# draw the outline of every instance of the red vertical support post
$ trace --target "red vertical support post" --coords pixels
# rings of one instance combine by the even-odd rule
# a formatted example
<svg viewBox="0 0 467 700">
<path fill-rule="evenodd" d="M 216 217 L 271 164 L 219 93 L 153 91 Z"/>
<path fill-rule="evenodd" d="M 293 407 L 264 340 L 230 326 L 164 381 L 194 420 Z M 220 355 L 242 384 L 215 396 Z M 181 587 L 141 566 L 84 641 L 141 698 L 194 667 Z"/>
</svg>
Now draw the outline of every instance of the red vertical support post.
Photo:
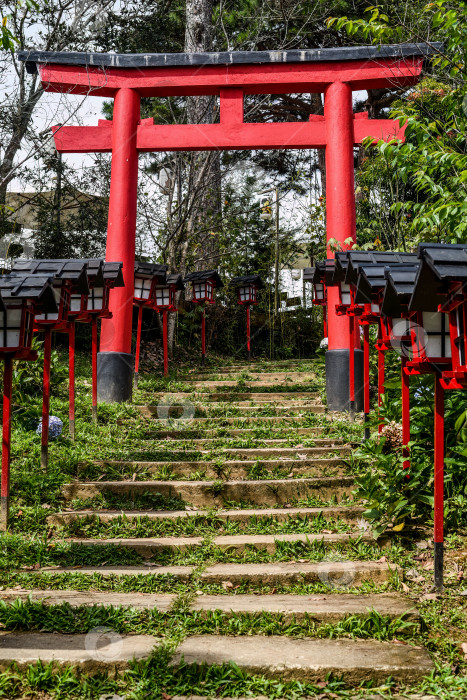
<svg viewBox="0 0 467 700">
<path fill-rule="evenodd" d="M 10 469 L 11 439 L 11 418 L 12 384 L 13 362 L 12 356 L 6 356 L 4 360 L 3 388 L 2 445 L 1 493 L 0 524 L 0 530 L 5 532 L 8 528 L 9 513 Z"/>
<path fill-rule="evenodd" d="M 138 168 L 138 153 L 136 145 L 137 127 L 140 120 L 140 94 L 131 88 L 120 88 L 116 93 L 114 101 L 112 135 L 112 157 L 106 261 L 123 261 L 124 286 L 115 288 L 112 293 L 109 307 L 114 317 L 102 321 L 101 338 L 101 351 L 99 355 L 99 378 L 98 392 L 101 400 L 112 402 L 121 402 L 131 399 L 134 367 L 134 359 L 131 353 L 133 301 L 134 295 L 134 274 Z"/>
<path fill-rule="evenodd" d="M 444 532 L 444 416 L 444 390 L 441 384 L 439 373 L 435 375 L 435 405 L 434 428 L 434 584 L 436 589 L 443 589 L 443 584 Z"/>
<path fill-rule="evenodd" d="M 50 328 L 46 328 L 44 334 L 44 358 L 43 381 L 43 394 L 42 417 L 41 444 L 41 467 L 47 470 L 48 462 L 48 440 L 49 426 L 50 404 L 50 382 L 51 360 L 51 346 L 52 332 Z"/>
<path fill-rule="evenodd" d="M 164 308 L 163 312 L 163 354 L 164 372 L 164 376 L 168 376 L 168 310 Z"/>
<path fill-rule="evenodd" d="M 246 321 L 247 343 L 247 348 L 248 360 L 250 363 L 251 359 L 251 343 L 250 322 L 250 306 L 251 305 L 247 304 L 246 309 Z"/>
<path fill-rule="evenodd" d="M 95 423 L 98 419 L 98 404 L 97 381 L 97 367 L 98 345 L 98 326 L 97 328 L 98 321 L 97 316 L 93 313 L 92 320 L 92 418 Z"/>
<path fill-rule="evenodd" d="M 326 219 L 328 250 L 328 257 L 333 257 L 334 253 L 330 241 L 338 242 L 342 251 L 351 247 L 345 240 L 351 239 L 351 243 L 356 241 L 355 225 L 354 142 L 354 130 L 351 86 L 344 83 L 336 82 L 329 85 L 325 92 L 324 109 L 326 136 Z M 339 303 L 338 287 L 329 287 L 327 291 L 328 305 L 327 321 L 328 329 L 328 351 L 326 355 L 326 380 L 328 409 L 341 411 L 348 409 L 349 397 L 349 355 L 356 354 L 349 346 L 350 325 L 348 316 L 336 316 L 335 306 Z"/>
<path fill-rule="evenodd" d="M 202 354 L 202 365 L 204 368 L 205 364 L 206 347 L 205 342 L 205 312 L 204 307 L 201 312 L 201 332 Z"/>
<path fill-rule="evenodd" d="M 364 414 L 364 421 L 365 425 L 364 432 L 364 439 L 368 440 L 370 436 L 370 430 L 368 426 L 370 410 L 370 350 L 369 329 L 369 325 L 367 324 L 363 326 L 364 338 Z"/>
<path fill-rule="evenodd" d="M 355 340 L 356 322 L 354 317 L 350 317 L 349 320 L 349 403 L 350 417 L 352 421 L 355 419 Z"/>
<path fill-rule="evenodd" d="M 403 467 L 406 471 L 410 468 L 409 449 L 407 446 L 410 441 L 410 384 L 409 375 L 405 372 L 406 358 L 402 357 L 401 360 L 401 376 L 402 398 L 402 441 L 404 446 L 403 451 L 404 462 L 403 463 Z M 409 478 L 408 472 L 406 477 Z"/>
<path fill-rule="evenodd" d="M 144 305 L 140 304 L 138 309 L 137 332 L 136 344 L 135 357 L 135 367 L 134 384 L 135 390 L 138 386 L 139 370 L 140 352 L 141 338 L 142 326 L 143 310 L 143 306 Z"/>
<path fill-rule="evenodd" d="M 382 348 L 382 339 L 381 320 L 378 329 L 378 345 L 377 349 L 378 351 L 378 408 L 380 411 L 382 404 L 382 398 L 385 392 L 384 384 L 385 380 L 385 352 Z M 383 422 L 380 420 L 378 428 L 378 432 L 381 434 L 383 426 Z"/>
<path fill-rule="evenodd" d="M 69 433 L 71 440 L 75 441 L 75 323 L 73 319 L 69 324 Z"/>
</svg>

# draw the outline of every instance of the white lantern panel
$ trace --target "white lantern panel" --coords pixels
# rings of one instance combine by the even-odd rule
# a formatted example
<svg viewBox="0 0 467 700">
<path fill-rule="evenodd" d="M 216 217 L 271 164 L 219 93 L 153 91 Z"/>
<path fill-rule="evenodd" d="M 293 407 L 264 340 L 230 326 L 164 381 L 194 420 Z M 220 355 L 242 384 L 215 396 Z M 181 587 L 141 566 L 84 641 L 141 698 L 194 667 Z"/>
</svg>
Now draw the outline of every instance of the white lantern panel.
<svg viewBox="0 0 467 700">
<path fill-rule="evenodd" d="M 170 287 L 156 287 L 156 306 L 170 306 Z"/>
<path fill-rule="evenodd" d="M 376 314 L 379 314 L 380 310 L 379 304 L 372 303 L 371 306 L 371 311 Z"/>
<path fill-rule="evenodd" d="M 432 332 L 441 332 L 443 325 L 442 326 L 445 316 L 443 313 L 433 312 L 423 312 L 423 328 L 427 333 Z"/>
<path fill-rule="evenodd" d="M 207 286 L 208 286 L 206 282 L 202 282 L 204 283 L 197 283 L 193 284 L 193 288 L 194 296 L 195 299 L 203 299 L 207 297 L 208 297 Z"/>
<path fill-rule="evenodd" d="M 345 283 L 340 283 L 341 304 L 346 305 L 351 305 L 350 285 L 344 284 Z"/>
<path fill-rule="evenodd" d="M 91 311 L 102 311 L 104 307 L 104 287 L 94 287 L 90 292 L 89 297 L 88 295 L 87 309 Z"/>
<path fill-rule="evenodd" d="M 70 311 L 73 312 L 77 312 L 81 311 L 82 305 L 82 299 L 81 295 L 73 294 L 71 295 L 70 306 Z"/>
<path fill-rule="evenodd" d="M 315 289 L 315 298 L 320 301 L 324 300 L 324 285 L 321 283 L 317 283 L 314 285 Z"/>
<path fill-rule="evenodd" d="M 152 287 L 152 279 L 137 278 L 135 280 L 135 287 L 134 296 L 137 298 L 146 300 L 150 298 L 151 291 Z"/>
<path fill-rule="evenodd" d="M 20 336 L 22 317 L 22 305 L 12 302 L 11 298 L 7 299 L 4 298 L 4 302 L 7 308 L 6 312 L 0 312 L 0 321 L 1 325 L 0 330 L 0 347 L 17 348 L 20 344 Z"/>
<path fill-rule="evenodd" d="M 249 301 L 255 301 L 256 297 L 255 291 L 255 287 L 251 285 L 246 286 L 239 288 L 239 299 L 244 302 Z"/>
</svg>

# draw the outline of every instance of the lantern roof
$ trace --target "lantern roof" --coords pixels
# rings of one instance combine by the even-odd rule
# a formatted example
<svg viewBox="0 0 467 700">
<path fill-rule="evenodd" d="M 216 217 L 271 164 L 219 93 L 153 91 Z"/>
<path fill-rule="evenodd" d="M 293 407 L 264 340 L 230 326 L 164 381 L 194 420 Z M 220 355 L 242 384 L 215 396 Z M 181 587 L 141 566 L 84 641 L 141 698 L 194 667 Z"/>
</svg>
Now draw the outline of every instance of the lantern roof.
<svg viewBox="0 0 467 700">
<path fill-rule="evenodd" d="M 243 286 L 254 285 L 258 289 L 263 289 L 264 285 L 259 275 L 251 274 L 253 275 L 240 276 L 236 277 L 231 280 L 232 285 L 238 288 Z"/>
<path fill-rule="evenodd" d="M 135 275 L 149 279 L 160 278 L 160 282 L 161 284 L 165 283 L 168 267 L 167 265 L 159 264 L 148 263 L 143 261 L 135 261 Z"/>
<path fill-rule="evenodd" d="M 168 285 L 174 285 L 177 290 L 183 290 L 186 288 L 185 287 L 182 276 L 180 273 L 172 273 L 168 275 L 167 274 L 166 283 Z"/>
<path fill-rule="evenodd" d="M 397 317 L 408 310 L 409 303 L 412 296 L 419 265 L 419 262 L 413 264 L 399 265 L 393 268 L 387 267 L 385 271 L 387 282 L 384 295 L 382 307 L 382 312 L 389 316 Z"/>
<path fill-rule="evenodd" d="M 409 306 L 410 310 L 425 311 L 434 311 L 447 300 L 452 282 L 467 283 L 467 244 L 428 244 L 419 244 L 418 253 L 420 263 L 413 293 Z"/>
<path fill-rule="evenodd" d="M 332 275 L 332 284 L 336 284 L 341 282 L 345 282 L 347 271 L 349 265 L 349 261 L 348 254 L 351 251 L 339 251 L 335 253 L 335 260 L 334 267 Z M 331 269 L 330 264 L 326 269 Z"/>
<path fill-rule="evenodd" d="M 197 271 L 189 273 L 185 278 L 183 282 L 192 282 L 211 281 L 215 287 L 220 288 L 224 286 L 222 281 L 217 271 L 218 270 L 209 270 L 207 271 Z"/>
<path fill-rule="evenodd" d="M 27 260 L 16 260 L 11 272 L 33 275 L 39 275 L 52 278 L 52 285 L 59 286 L 66 282 L 71 282 L 72 291 L 78 294 L 89 294 L 89 287 L 87 273 L 87 262 L 83 260 L 68 259 L 64 260 L 60 259 L 31 259 Z"/>
<path fill-rule="evenodd" d="M 306 282 L 315 282 L 315 276 L 317 268 L 315 267 L 308 267 L 303 269 L 303 280 Z"/>
<path fill-rule="evenodd" d="M 0 275 L 0 294 L 4 297 L 13 297 L 24 300 L 30 300 L 39 305 L 44 313 L 53 313 L 57 312 L 57 304 L 54 293 L 52 283 L 52 278 L 45 276 L 36 274 L 32 275 L 24 275 L 13 272 L 6 275 Z"/>
<path fill-rule="evenodd" d="M 345 282 L 356 285 L 358 280 L 359 270 L 362 265 L 391 265 L 396 263 L 405 264 L 415 263 L 417 260 L 417 255 L 414 253 L 387 251 L 373 251 L 349 250 L 344 253 L 348 260 L 346 277 Z"/>
<path fill-rule="evenodd" d="M 117 287 L 124 287 L 123 268 L 123 262 L 110 262 L 104 261 L 103 272 L 104 281 L 109 284 L 112 288 Z"/>
<path fill-rule="evenodd" d="M 387 278 L 384 272 L 388 269 L 393 270 L 403 266 L 408 263 L 400 263 L 396 262 L 391 264 L 381 263 L 365 264 L 359 263 L 357 268 L 358 274 L 356 285 L 355 302 L 359 304 L 371 303 L 371 301 L 376 301 L 379 294 L 385 290 L 387 282 Z M 416 257 L 412 264 L 417 264 Z"/>
</svg>

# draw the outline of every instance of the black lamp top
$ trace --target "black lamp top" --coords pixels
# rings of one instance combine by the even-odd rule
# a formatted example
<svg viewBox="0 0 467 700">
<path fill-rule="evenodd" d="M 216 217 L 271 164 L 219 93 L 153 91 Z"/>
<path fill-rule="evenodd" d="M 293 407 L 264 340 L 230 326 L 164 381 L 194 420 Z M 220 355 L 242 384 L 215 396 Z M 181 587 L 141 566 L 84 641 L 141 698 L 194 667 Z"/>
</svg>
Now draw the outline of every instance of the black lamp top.
<svg viewBox="0 0 467 700">
<path fill-rule="evenodd" d="M 438 244 L 426 243 L 418 245 L 418 253 L 420 264 L 410 305 L 410 310 L 427 311 L 435 311 L 449 299 L 449 288 L 452 282 L 467 283 L 467 244 Z"/>
<path fill-rule="evenodd" d="M 215 287 L 220 288 L 224 286 L 222 281 L 217 271 L 218 270 L 208 270 L 206 271 L 200 271 L 192 272 L 186 275 L 184 282 L 198 282 L 210 280 L 213 283 Z"/>
<path fill-rule="evenodd" d="M 110 262 L 104 262 L 103 269 L 103 277 L 105 282 L 109 284 L 110 287 L 121 287 L 125 286 L 123 275 L 123 262 Z"/>
<path fill-rule="evenodd" d="M 157 278 L 161 278 L 161 283 L 165 283 L 168 266 L 160 264 L 155 264 L 142 261 L 135 261 L 135 276 L 141 277 L 149 279 Z"/>
<path fill-rule="evenodd" d="M 20 274 L 39 275 L 52 278 L 52 282 L 53 286 L 58 287 L 67 282 L 71 283 L 72 292 L 79 294 L 89 294 L 89 287 L 87 273 L 87 262 L 84 260 L 66 259 L 68 260 L 56 259 L 30 259 L 28 260 L 19 260 L 15 261 L 12 271 Z"/>
<path fill-rule="evenodd" d="M 382 307 L 382 312 L 388 316 L 399 317 L 401 313 L 408 310 L 409 303 L 412 296 L 419 265 L 418 261 L 416 264 L 399 265 L 396 267 L 386 267 L 385 274 L 387 280 Z"/>
<path fill-rule="evenodd" d="M 310 282 L 314 283 L 315 281 L 315 276 L 317 268 L 315 267 L 308 267 L 303 269 L 303 280 L 306 282 Z"/>
<path fill-rule="evenodd" d="M 345 281 L 349 284 L 357 285 L 359 270 L 362 265 L 376 265 L 409 264 L 417 262 L 417 255 L 414 253 L 410 253 L 394 251 L 373 251 L 352 250 L 344 252 L 348 260 L 346 277 Z"/>
<path fill-rule="evenodd" d="M 5 299 L 10 297 L 25 300 L 30 300 L 39 305 L 44 313 L 53 313 L 57 312 L 57 304 L 54 293 L 52 283 L 52 278 L 43 275 L 35 274 L 21 274 L 13 272 L 8 274 L 0 276 L 0 295 Z"/>
<path fill-rule="evenodd" d="M 168 275 L 167 274 L 166 283 L 168 285 L 174 285 L 177 290 L 184 290 L 185 287 L 182 276 L 180 273 L 172 273 Z"/>
<path fill-rule="evenodd" d="M 237 288 L 250 285 L 254 285 L 258 289 L 263 289 L 264 285 L 259 275 L 251 274 L 253 275 L 240 276 L 236 277 L 231 280 L 231 284 Z"/>
</svg>

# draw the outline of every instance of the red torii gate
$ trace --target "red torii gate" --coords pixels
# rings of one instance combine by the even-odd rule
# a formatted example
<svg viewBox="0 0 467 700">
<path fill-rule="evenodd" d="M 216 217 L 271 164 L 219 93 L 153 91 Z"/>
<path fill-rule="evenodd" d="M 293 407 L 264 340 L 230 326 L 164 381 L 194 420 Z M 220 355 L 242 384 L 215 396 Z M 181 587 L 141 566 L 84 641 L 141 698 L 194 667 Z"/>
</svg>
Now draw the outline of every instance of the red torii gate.
<svg viewBox="0 0 467 700">
<path fill-rule="evenodd" d="M 369 120 L 366 113 L 353 114 L 351 93 L 355 90 L 411 86 L 419 80 L 425 58 L 438 48 L 414 44 L 400 45 L 261 52 L 230 52 L 202 54 L 115 54 L 24 51 L 18 54 L 29 72 L 39 71 L 44 90 L 51 92 L 100 96 L 114 99 L 113 121 L 100 120 L 95 127 L 62 126 L 54 128 L 56 148 L 61 153 L 112 152 L 112 160 L 106 259 L 123 261 L 124 287 L 115 290 L 111 300 L 113 320 L 103 320 L 99 361 L 99 393 L 101 400 L 120 401 L 130 399 L 134 364 L 131 349 L 138 163 L 138 152 L 326 148 L 326 216 L 327 240 L 336 239 L 346 249 L 345 239 L 355 239 L 354 147 L 368 137 L 386 140 L 403 137 L 404 129 L 394 120 Z M 243 100 L 245 94 L 285 94 L 289 93 L 324 93 L 324 116 L 311 115 L 308 122 L 274 123 L 244 123 Z M 220 121 L 214 124 L 155 125 L 152 119 L 140 119 L 140 97 L 194 96 L 199 95 L 220 96 Z M 326 358 L 328 402 L 331 409 L 340 410 L 341 385 L 348 382 L 348 318 L 335 316 L 338 289 L 328 291 L 328 352 Z"/>
</svg>

